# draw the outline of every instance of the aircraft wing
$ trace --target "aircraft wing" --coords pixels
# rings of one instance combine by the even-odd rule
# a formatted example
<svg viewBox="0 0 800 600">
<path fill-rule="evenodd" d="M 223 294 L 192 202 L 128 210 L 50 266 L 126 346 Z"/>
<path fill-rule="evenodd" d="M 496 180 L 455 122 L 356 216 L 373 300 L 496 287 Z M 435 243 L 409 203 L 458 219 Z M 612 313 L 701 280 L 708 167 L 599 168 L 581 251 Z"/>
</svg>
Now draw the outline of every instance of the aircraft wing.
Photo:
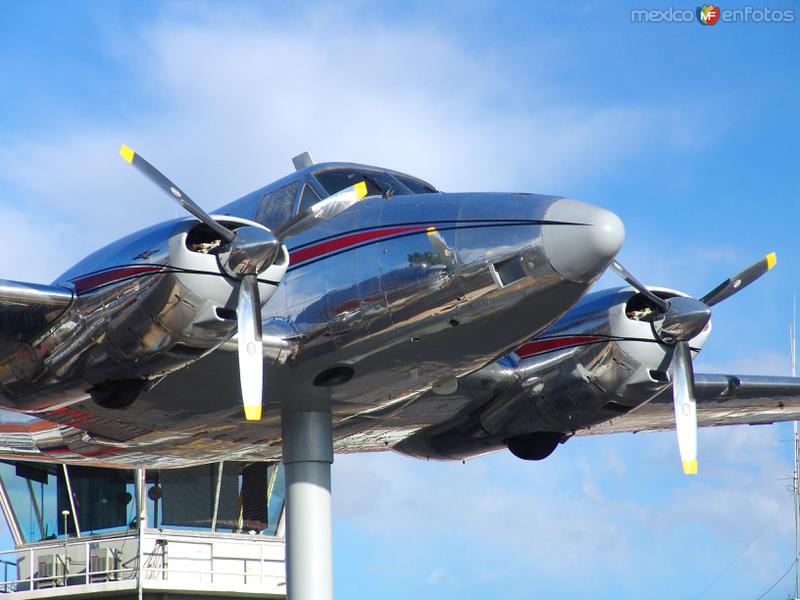
<svg viewBox="0 0 800 600">
<path fill-rule="evenodd" d="M 800 378 L 767 376 L 742 376 L 718 374 L 695 374 L 695 390 L 698 424 L 702 427 L 747 424 L 768 424 L 785 421 L 800 420 Z M 672 390 L 668 388 L 648 403 L 622 416 L 585 430 L 578 431 L 576 435 L 588 435 L 627 432 L 637 432 L 675 429 Z"/>
<path fill-rule="evenodd" d="M 42 285 L 6 280 L 0 280 L 0 339 L 7 340 L 19 340 L 28 339 L 44 330 L 69 308 L 73 301 L 74 296 L 72 291 L 63 287 Z"/>
</svg>

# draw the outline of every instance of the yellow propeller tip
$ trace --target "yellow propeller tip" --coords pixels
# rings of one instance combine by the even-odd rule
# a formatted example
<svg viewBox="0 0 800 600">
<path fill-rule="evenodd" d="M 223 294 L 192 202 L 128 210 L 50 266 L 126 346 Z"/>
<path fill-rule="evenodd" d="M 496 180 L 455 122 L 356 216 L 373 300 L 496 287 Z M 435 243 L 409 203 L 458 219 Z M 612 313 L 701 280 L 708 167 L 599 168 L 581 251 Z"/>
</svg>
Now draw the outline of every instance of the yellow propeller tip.
<svg viewBox="0 0 800 600">
<path fill-rule="evenodd" d="M 354 186 L 356 193 L 357 197 L 359 200 L 363 198 L 367 195 L 367 187 L 365 182 L 362 181 L 355 184 Z"/>
<path fill-rule="evenodd" d="M 437 232 L 437 231 L 436 227 L 432 226 L 431 226 L 426 229 L 428 235 L 431 235 Z"/>
<path fill-rule="evenodd" d="M 261 419 L 262 408 L 260 404 L 255 406 L 244 406 L 245 418 L 249 421 L 257 421 Z"/>
<path fill-rule="evenodd" d="M 777 263 L 777 257 L 775 252 L 772 252 L 766 256 L 767 266 L 768 270 L 772 269 Z"/>
<path fill-rule="evenodd" d="M 123 144 L 120 149 L 120 155 L 130 164 L 132 164 L 134 157 L 134 151 L 129 147 Z"/>
<path fill-rule="evenodd" d="M 695 460 L 688 460 L 682 461 L 683 470 L 685 475 L 696 475 L 698 466 L 696 458 Z"/>
</svg>

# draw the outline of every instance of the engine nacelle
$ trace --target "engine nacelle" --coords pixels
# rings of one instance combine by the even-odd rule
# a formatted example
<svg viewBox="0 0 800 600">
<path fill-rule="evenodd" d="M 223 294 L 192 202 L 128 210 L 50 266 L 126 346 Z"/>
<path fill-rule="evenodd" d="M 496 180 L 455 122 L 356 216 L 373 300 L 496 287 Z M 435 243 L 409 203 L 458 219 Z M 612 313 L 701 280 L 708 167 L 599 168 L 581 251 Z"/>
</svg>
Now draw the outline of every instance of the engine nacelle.
<svg viewBox="0 0 800 600">
<path fill-rule="evenodd" d="M 160 224 L 122 239 L 88 257 L 59 279 L 57 283 L 75 290 L 76 299 L 67 314 L 39 339 L 29 341 L 34 348 L 46 343 L 46 351 L 41 364 L 54 381 L 79 377 L 99 388 L 118 381 L 155 380 L 167 373 L 185 366 L 218 347 L 236 333 L 236 309 L 239 281 L 225 274 L 216 253 L 225 247 L 210 228 L 192 219 L 181 219 Z M 283 245 L 272 265 L 258 275 L 261 306 L 268 301 L 281 281 L 289 264 L 288 251 Z M 217 220 L 231 229 L 241 226 L 264 227 L 251 221 L 235 217 L 217 216 Z M 98 392 L 98 397 L 111 399 L 105 404 L 114 405 L 118 399 L 107 391 L 113 387 Z M 126 399 L 134 385 L 126 382 L 121 388 Z"/>
<path fill-rule="evenodd" d="M 568 435 L 576 430 L 594 425 L 628 412 L 663 391 L 670 383 L 669 365 L 673 347 L 660 342 L 656 332 L 654 319 L 658 317 L 645 297 L 630 288 L 602 291 L 591 294 L 547 331 L 518 350 L 520 361 L 516 371 L 524 391 L 522 400 L 511 403 L 502 410 L 493 407 L 482 412 L 480 421 L 485 431 L 508 439 L 536 432 L 562 432 Z M 700 350 L 710 332 L 710 323 L 689 342 L 694 355 Z M 651 288 L 658 295 L 666 299 L 686 294 L 666 288 Z"/>
<path fill-rule="evenodd" d="M 659 343 L 659 337 L 655 328 L 657 315 L 648 299 L 641 294 L 629 288 L 620 290 L 614 302 L 608 309 L 609 334 L 616 338 L 618 347 L 630 360 L 630 364 L 638 364 L 637 369 L 647 369 L 648 379 L 659 382 L 668 381 L 668 369 L 672 354 L 671 346 Z M 712 326 L 710 320 L 705 328 L 689 341 L 693 357 L 701 350 L 711 331 Z M 649 289 L 664 300 L 678 296 L 689 297 L 686 293 L 667 288 L 654 287 Z M 635 384 L 637 380 L 631 380 L 629 384 Z"/>
</svg>

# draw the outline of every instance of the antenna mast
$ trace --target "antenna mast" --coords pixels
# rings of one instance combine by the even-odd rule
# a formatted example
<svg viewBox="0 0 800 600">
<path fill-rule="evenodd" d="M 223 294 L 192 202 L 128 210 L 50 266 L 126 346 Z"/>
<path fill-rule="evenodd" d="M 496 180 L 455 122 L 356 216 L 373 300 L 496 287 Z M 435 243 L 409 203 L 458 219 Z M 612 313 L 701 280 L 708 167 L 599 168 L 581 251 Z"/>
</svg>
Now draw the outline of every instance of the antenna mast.
<svg viewBox="0 0 800 600">
<path fill-rule="evenodd" d="M 800 488 L 799 481 L 800 471 L 800 446 L 798 434 L 798 423 L 795 419 L 793 423 L 793 434 L 794 457 L 792 487 L 794 502 L 795 534 L 795 591 L 794 598 L 800 598 Z M 791 371 L 792 377 L 796 377 L 796 292 L 793 296 L 793 307 L 792 320 L 789 327 L 790 339 Z"/>
</svg>

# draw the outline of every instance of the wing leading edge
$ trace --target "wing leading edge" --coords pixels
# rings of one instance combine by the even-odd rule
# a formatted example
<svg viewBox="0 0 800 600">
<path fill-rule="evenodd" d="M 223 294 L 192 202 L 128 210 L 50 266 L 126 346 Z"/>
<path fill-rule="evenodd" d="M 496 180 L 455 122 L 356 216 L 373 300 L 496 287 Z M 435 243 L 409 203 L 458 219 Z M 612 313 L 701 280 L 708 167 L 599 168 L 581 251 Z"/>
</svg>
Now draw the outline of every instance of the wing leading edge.
<svg viewBox="0 0 800 600">
<path fill-rule="evenodd" d="M 796 420 L 800 420 L 800 378 L 768 376 L 741 376 L 718 374 L 695 374 L 695 388 L 698 425 L 704 427 L 747 424 L 754 425 Z M 578 431 L 576 435 L 591 435 L 612 433 L 653 431 L 675 429 L 675 423 L 671 390 L 667 389 L 649 402 L 622 416 L 590 428 Z"/>
<path fill-rule="evenodd" d="M 0 339 L 9 340 L 27 340 L 43 331 L 69 308 L 75 298 L 72 291 L 64 287 L 43 285 L 7 280 L 0 280 Z"/>
</svg>

